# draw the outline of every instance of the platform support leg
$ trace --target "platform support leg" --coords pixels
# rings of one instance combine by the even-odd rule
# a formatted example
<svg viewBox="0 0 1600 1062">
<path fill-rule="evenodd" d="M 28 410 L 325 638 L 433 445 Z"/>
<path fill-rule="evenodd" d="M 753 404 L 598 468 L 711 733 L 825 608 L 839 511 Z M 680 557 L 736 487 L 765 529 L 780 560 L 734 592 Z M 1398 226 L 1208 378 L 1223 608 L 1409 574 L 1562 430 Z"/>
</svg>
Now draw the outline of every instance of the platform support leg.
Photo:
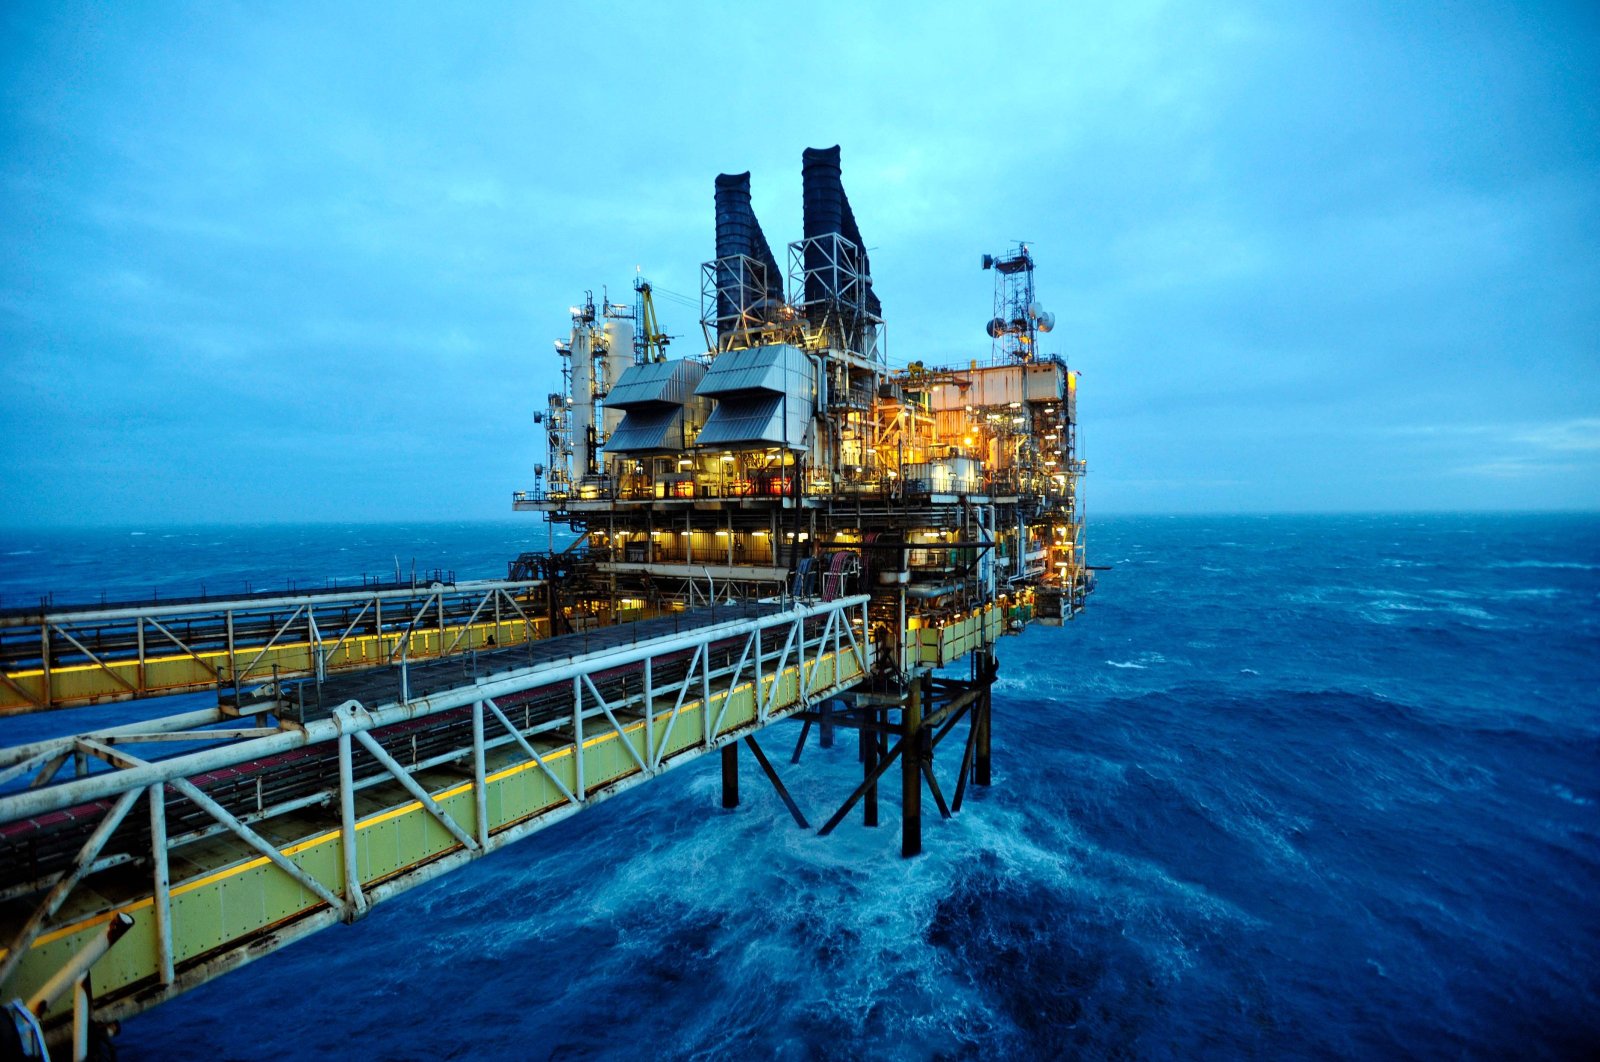
<svg viewBox="0 0 1600 1062">
<path fill-rule="evenodd" d="M 868 827 L 879 826 L 878 790 L 875 772 L 879 762 L 880 736 L 875 728 L 881 717 L 879 710 L 874 708 L 866 711 L 859 733 L 862 751 L 863 777 L 867 784 L 863 799 L 863 824 Z"/>
<path fill-rule="evenodd" d="M 974 716 L 975 740 L 974 784 L 984 786 L 991 785 L 991 690 L 998 668 L 993 658 L 980 658 L 982 693 Z"/>
<path fill-rule="evenodd" d="M 921 854 L 921 765 L 922 679 L 918 676 L 911 679 L 902 710 L 903 753 L 901 757 L 902 773 L 902 857 L 907 858 Z"/>
<path fill-rule="evenodd" d="M 722 807 L 726 809 L 736 808 L 739 804 L 738 756 L 738 745 L 733 741 L 721 747 L 722 789 Z"/>
</svg>

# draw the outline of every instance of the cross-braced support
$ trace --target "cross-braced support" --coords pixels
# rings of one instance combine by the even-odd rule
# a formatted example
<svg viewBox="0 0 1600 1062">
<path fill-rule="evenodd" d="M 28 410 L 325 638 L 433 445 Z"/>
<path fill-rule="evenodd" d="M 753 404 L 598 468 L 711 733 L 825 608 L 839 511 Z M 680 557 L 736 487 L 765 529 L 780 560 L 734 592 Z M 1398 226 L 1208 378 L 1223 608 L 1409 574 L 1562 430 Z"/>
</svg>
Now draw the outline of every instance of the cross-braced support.
<svg viewBox="0 0 1600 1062">
<path fill-rule="evenodd" d="M 737 808 L 739 804 L 738 767 L 738 746 L 735 741 L 720 747 L 722 793 L 722 808 L 727 809 Z"/>
<path fill-rule="evenodd" d="M 921 854 L 921 769 L 925 757 L 931 773 L 932 747 L 924 742 L 922 711 L 922 697 L 925 681 L 922 676 L 915 676 L 910 683 L 902 710 L 902 743 L 905 748 L 901 761 L 902 803 L 902 858 Z"/>
<path fill-rule="evenodd" d="M 902 856 L 911 857 L 922 851 L 922 796 L 924 784 L 942 818 L 948 819 L 962 808 L 968 784 L 990 784 L 989 712 L 991 687 L 999 669 L 991 653 L 975 658 L 972 680 L 963 681 L 937 678 L 925 672 L 907 683 L 896 704 L 871 694 L 858 694 L 851 709 L 833 715 L 832 724 L 859 729 L 858 753 L 862 766 L 862 781 L 818 833 L 831 834 L 859 801 L 863 804 L 864 826 L 878 826 L 878 784 L 897 759 L 900 763 L 902 798 Z M 934 766 L 935 750 L 965 717 L 969 721 L 953 799 L 948 802 Z M 803 731 L 794 756 L 797 763 L 808 731 Z M 897 708 L 901 715 L 898 723 L 891 722 L 888 715 Z M 807 724 L 819 717 L 813 713 L 800 714 Z M 889 737 L 899 738 L 891 747 Z"/>
</svg>

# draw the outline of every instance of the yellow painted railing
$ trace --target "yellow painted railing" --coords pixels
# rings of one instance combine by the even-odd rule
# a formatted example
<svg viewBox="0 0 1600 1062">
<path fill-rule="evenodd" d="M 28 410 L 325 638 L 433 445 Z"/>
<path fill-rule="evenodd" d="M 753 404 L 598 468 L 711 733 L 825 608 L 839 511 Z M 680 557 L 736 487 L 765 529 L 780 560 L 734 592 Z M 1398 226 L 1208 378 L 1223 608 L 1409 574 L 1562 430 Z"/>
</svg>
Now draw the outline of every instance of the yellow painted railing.
<svg viewBox="0 0 1600 1062">
<path fill-rule="evenodd" d="M 181 850 L 170 891 L 173 958 L 178 968 L 284 927 L 326 906 L 304 886 L 243 845 L 208 843 Z M 106 907 L 93 890 L 77 890 L 62 911 L 63 924 L 36 940 L 7 989 L 26 998 L 97 930 L 121 911 L 135 919 L 125 936 L 94 967 L 96 999 L 113 1000 L 154 984 L 160 967 L 152 895 Z M 710 750 L 704 743 L 705 712 L 719 720 L 717 736 L 749 728 L 758 718 L 758 701 L 770 698 L 770 718 L 776 719 L 859 682 L 870 669 L 870 647 L 864 658 L 852 650 L 823 654 L 760 680 L 745 682 L 683 704 L 662 757 L 664 767 L 675 755 L 680 763 Z M 364 891 L 407 875 L 462 849 L 459 843 L 418 800 L 360 812 L 356 827 L 356 863 Z M 535 821 L 568 803 L 551 778 L 512 745 L 496 750 L 485 777 L 485 803 L 490 837 Z M 647 723 L 640 719 L 582 741 L 583 777 L 590 793 L 641 774 L 623 741 L 648 763 Z M 321 828 L 278 851 L 337 895 L 345 891 L 339 829 Z M 472 833 L 477 824 L 472 781 L 452 783 L 430 794 L 438 807 Z M 576 749 L 572 743 L 541 752 L 542 760 L 569 790 L 577 790 Z M 662 741 L 674 698 L 663 695 L 653 705 L 653 731 Z M 176 875 L 180 865 L 188 869 L 186 878 Z"/>
<path fill-rule="evenodd" d="M 58 706 L 93 704 L 145 696 L 191 692 L 234 683 L 235 667 L 240 683 L 260 682 L 275 675 L 304 675 L 314 671 L 316 643 L 303 639 L 262 647 L 241 645 L 231 655 L 223 649 L 148 655 L 143 658 L 57 666 L 49 669 L 47 691 L 45 670 L 34 668 L 6 672 L 0 686 L 0 715 L 34 709 L 40 702 Z M 408 638 L 402 632 L 348 636 L 334 648 L 329 639 L 321 643 L 328 673 L 372 667 L 398 659 L 401 641 L 406 641 L 405 656 L 414 661 L 478 649 L 505 647 L 548 636 L 548 622 L 542 619 L 489 622 L 412 630 Z"/>
</svg>

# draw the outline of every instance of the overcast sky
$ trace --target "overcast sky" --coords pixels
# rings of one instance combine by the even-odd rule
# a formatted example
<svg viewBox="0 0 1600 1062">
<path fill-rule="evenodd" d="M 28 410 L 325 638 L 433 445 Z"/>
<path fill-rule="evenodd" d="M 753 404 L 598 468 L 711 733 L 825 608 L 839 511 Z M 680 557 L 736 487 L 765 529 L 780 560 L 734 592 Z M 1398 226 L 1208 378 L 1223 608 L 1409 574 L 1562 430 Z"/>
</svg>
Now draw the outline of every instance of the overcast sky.
<svg viewBox="0 0 1600 1062">
<path fill-rule="evenodd" d="M 1083 373 L 1080 406 L 1090 512 L 1600 507 L 1600 21 L 1595 4 L 897 4 L 680 5 L 102 4 L 13 3 L 0 14 L 0 334 L 1 522 L 16 524 L 499 517 L 545 455 L 530 416 L 556 381 L 555 339 L 586 287 L 626 297 L 637 267 L 664 289 L 698 297 L 698 264 L 713 254 L 713 177 L 751 169 L 756 211 L 775 247 L 799 237 L 801 149 L 842 144 L 845 184 L 871 253 L 893 361 L 961 362 L 987 354 L 992 278 L 978 258 L 1026 238 L 1036 253 L 1041 300 L 1059 316 L 1052 347 Z M 681 354 L 698 344 L 697 307 L 669 299 L 660 308 Z"/>
</svg>

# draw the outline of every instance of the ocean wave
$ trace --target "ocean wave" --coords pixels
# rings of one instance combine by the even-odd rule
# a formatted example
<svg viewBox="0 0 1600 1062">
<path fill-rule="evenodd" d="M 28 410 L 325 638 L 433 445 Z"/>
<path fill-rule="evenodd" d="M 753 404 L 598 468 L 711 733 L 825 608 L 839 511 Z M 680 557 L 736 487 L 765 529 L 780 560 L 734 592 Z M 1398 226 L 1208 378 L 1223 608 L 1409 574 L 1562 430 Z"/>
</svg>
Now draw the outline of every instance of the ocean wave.
<svg viewBox="0 0 1600 1062">
<path fill-rule="evenodd" d="M 1554 784 L 1549 787 L 1549 791 L 1560 799 L 1576 806 L 1585 807 L 1591 806 L 1595 803 L 1593 799 L 1579 795 L 1564 785 Z"/>
<path fill-rule="evenodd" d="M 1480 607 L 1464 605 L 1450 605 L 1439 610 L 1467 618 L 1485 621 L 1491 621 L 1496 618 L 1493 614 Z"/>
<path fill-rule="evenodd" d="M 1477 606 L 1449 603 L 1430 602 L 1412 597 L 1409 601 L 1396 598 L 1383 598 L 1359 610 L 1369 621 L 1387 625 L 1397 622 L 1399 617 L 1393 614 L 1426 614 L 1433 613 L 1458 617 L 1481 622 L 1494 622 L 1497 618 L 1493 614 Z"/>
<path fill-rule="evenodd" d="M 715 756 L 687 765 L 416 891 L 351 928 L 331 928 L 125 1025 L 125 1059 L 336 1055 L 354 1042 L 370 1057 L 537 1054 L 564 1057 L 1110 1057 L 1428 1057 L 1462 1053 L 1583 1057 L 1549 1044 L 1552 1015 L 1590 1032 L 1587 950 L 1597 788 L 1589 780 L 1599 746 L 1590 565 L 1569 560 L 1493 566 L 1573 572 L 1491 572 L 1478 594 L 1429 519 L 1416 535 L 1392 532 L 1401 521 L 1335 522 L 1296 545 L 1294 521 L 1239 529 L 1252 550 L 1221 602 L 1181 583 L 1206 557 L 1190 532 L 1157 537 L 1147 522 L 1107 528 L 1103 554 L 1130 568 L 1068 632 L 1036 628 L 1003 643 L 995 693 L 994 787 L 967 789 L 962 813 L 943 821 L 924 793 L 922 857 L 899 860 L 899 770 L 881 782 L 881 828 L 865 829 L 859 807 L 829 838 L 795 827 L 748 757 L 741 755 L 742 807 L 721 812 Z M 860 781 L 853 733 L 789 766 L 797 725 L 758 738 L 815 828 Z M 346 985 L 349 991 L 304 993 L 299 1022 L 245 1028 L 236 1014 L 271 1009 L 288 983 Z M 966 724 L 939 748 L 934 767 L 951 797 Z M 275 530 L 264 563 L 299 563 L 301 535 Z M 1497 558 L 1527 555 L 1513 528 L 1481 549 Z M 115 532 L 101 562 L 114 578 L 130 545 Z M 1595 555 L 1576 533 L 1544 550 Z M 317 544 L 316 571 L 344 566 Z M 1478 633 L 1491 622 L 1519 625 L 1502 638 Z M 418 980 L 429 982 L 429 1007 L 415 1006 Z"/>
<path fill-rule="evenodd" d="M 1007 668 L 1006 662 L 1002 661 L 1001 670 L 993 685 L 993 690 L 1002 696 L 1011 695 L 1026 695 L 1035 696 L 1052 693 L 1059 690 L 1059 684 L 1046 672 L 1039 672 L 1017 667 Z"/>
<path fill-rule="evenodd" d="M 1576 561 L 1548 561 L 1524 559 L 1513 561 L 1498 561 L 1490 562 L 1486 567 L 1504 569 L 1544 569 L 1567 570 L 1600 571 L 1600 564 Z"/>
<path fill-rule="evenodd" d="M 1398 599 L 1388 598 L 1374 603 L 1372 607 L 1386 611 L 1426 612 L 1436 610 L 1429 606 L 1412 603 Z"/>
</svg>

